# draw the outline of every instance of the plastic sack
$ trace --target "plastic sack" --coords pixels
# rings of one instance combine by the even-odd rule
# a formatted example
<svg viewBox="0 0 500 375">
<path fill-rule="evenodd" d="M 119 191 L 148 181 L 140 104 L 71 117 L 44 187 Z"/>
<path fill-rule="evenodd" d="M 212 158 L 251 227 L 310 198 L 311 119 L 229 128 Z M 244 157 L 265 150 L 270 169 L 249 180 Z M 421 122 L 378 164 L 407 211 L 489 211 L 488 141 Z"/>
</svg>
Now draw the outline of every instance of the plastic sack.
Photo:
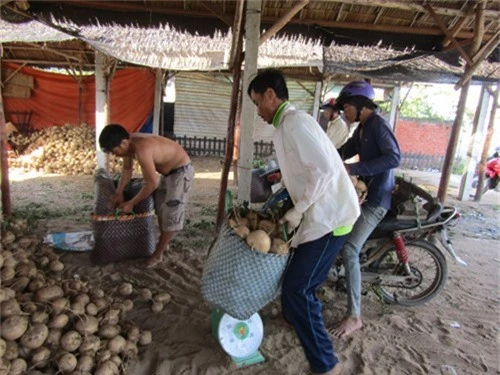
<svg viewBox="0 0 500 375">
<path fill-rule="evenodd" d="M 92 231 L 82 231 L 84 232 L 61 233 L 55 233 L 47 234 L 44 238 L 42 243 L 47 244 L 61 250 L 84 252 L 85 251 L 89 251 L 93 249 L 95 241 Z"/>
</svg>

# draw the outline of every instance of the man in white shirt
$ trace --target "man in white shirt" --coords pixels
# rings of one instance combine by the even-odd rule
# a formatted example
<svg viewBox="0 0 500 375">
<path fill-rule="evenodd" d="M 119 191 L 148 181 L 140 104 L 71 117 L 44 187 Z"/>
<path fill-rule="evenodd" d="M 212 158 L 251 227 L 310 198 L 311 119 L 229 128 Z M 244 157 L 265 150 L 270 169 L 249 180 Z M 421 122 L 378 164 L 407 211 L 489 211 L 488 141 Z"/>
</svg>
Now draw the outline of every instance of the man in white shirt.
<svg viewBox="0 0 500 375">
<path fill-rule="evenodd" d="M 327 100 L 322 104 L 320 108 L 324 110 L 324 114 L 328 121 L 327 129 L 326 132 L 331 141 L 333 142 L 334 146 L 337 150 L 341 148 L 347 140 L 349 136 L 349 128 L 345 122 L 340 115 L 340 109 L 336 105 L 335 99 L 332 98 Z"/>
<path fill-rule="evenodd" d="M 318 374 L 339 375 L 341 371 L 339 361 L 335 354 L 330 337 L 324 326 L 322 315 L 322 304 L 315 295 L 316 288 L 326 280 L 329 270 L 347 238 L 360 212 L 356 193 L 340 157 L 334 146 L 316 120 L 304 111 L 298 110 L 288 102 L 288 89 L 282 73 L 274 69 L 267 69 L 260 73 L 251 81 L 247 92 L 256 106 L 259 116 L 265 121 L 275 127 L 273 142 L 284 183 L 295 206 L 282 217 L 281 222 L 287 223 L 287 231 L 294 234 L 292 239 L 293 255 L 284 275 L 281 298 L 283 316 L 294 328 L 302 345 L 313 373 Z"/>
</svg>

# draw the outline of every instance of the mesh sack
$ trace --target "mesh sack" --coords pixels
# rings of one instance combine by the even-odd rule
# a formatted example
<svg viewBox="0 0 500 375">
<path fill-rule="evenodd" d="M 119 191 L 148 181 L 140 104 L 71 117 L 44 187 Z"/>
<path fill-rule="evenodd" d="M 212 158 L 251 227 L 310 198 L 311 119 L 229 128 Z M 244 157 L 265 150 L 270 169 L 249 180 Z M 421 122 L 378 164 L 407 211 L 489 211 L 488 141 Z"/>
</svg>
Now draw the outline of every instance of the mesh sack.
<svg viewBox="0 0 500 375">
<path fill-rule="evenodd" d="M 155 249 L 156 241 L 156 236 L 154 210 L 146 213 L 130 215 L 107 216 L 97 215 L 92 215 L 92 227 L 95 241 L 95 245 L 90 254 L 90 260 L 94 263 L 99 264 L 103 264 L 141 257 L 147 257 L 152 255 Z"/>
<path fill-rule="evenodd" d="M 212 246 L 204 266 L 201 281 L 202 296 L 210 304 L 237 319 L 244 320 L 248 319 L 254 314 L 277 297 L 280 291 L 281 279 L 289 258 L 289 255 L 267 254 L 260 253 L 251 249 L 227 224 L 223 224 L 218 237 Z"/>
</svg>

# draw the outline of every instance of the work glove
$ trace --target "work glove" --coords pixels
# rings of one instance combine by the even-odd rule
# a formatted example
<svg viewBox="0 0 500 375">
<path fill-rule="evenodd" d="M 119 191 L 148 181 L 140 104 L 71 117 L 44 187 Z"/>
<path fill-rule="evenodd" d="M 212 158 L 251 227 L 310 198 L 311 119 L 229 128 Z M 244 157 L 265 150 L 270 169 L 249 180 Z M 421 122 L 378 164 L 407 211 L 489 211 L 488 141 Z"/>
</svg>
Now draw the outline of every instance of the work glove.
<svg viewBox="0 0 500 375">
<path fill-rule="evenodd" d="M 300 223 L 302 219 L 303 214 L 296 210 L 296 208 L 294 207 L 286 212 L 286 214 L 280 219 L 279 223 L 281 224 L 286 223 L 286 228 L 288 233 L 290 233 L 299 226 Z"/>
</svg>

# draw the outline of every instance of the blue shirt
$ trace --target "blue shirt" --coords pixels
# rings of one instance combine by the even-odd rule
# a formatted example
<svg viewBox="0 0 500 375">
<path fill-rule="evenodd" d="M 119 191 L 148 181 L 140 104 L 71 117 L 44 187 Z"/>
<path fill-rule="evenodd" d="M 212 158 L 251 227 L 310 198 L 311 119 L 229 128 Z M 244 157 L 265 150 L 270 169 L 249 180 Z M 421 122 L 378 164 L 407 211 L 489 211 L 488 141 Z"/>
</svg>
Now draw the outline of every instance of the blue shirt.
<svg viewBox="0 0 500 375">
<path fill-rule="evenodd" d="M 401 157 L 398 143 L 387 121 L 377 113 L 373 112 L 364 123 L 359 125 L 351 138 L 347 141 L 342 149 L 342 156 L 344 160 L 352 157 L 358 153 L 360 162 L 349 164 L 351 174 L 359 176 L 368 185 L 368 194 L 364 204 L 374 207 L 383 207 L 390 210 L 391 204 L 391 197 L 395 182 L 394 173 L 394 169 L 399 166 Z"/>
</svg>

